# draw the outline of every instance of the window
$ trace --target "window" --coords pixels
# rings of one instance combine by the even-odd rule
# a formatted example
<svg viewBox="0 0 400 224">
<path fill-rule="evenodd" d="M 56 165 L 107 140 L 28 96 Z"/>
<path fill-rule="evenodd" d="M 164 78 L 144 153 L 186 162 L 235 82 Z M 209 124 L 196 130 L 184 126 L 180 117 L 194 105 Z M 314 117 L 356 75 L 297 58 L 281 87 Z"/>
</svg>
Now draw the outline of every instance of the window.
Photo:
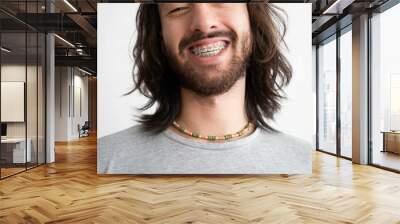
<svg viewBox="0 0 400 224">
<path fill-rule="evenodd" d="M 336 35 L 331 38 L 325 43 L 319 45 L 318 52 L 318 87 L 319 125 L 319 137 L 318 141 L 319 145 L 319 149 L 325 151 L 332 153 L 336 153 L 336 83 Z"/>
<path fill-rule="evenodd" d="M 400 34 L 397 29 L 400 18 L 400 3 L 381 13 L 374 14 L 371 20 L 372 45 L 371 52 L 372 63 L 371 64 L 371 105 L 372 110 L 370 114 L 371 118 L 372 152 L 371 156 L 373 164 L 397 170 L 400 170 L 400 132 L 395 132 L 400 130 L 400 64 L 398 59 L 400 50 Z"/>
<path fill-rule="evenodd" d="M 341 125 L 340 123 L 341 144 L 340 151 L 342 156 L 350 158 L 352 157 L 352 38 L 351 25 L 342 32 L 340 39 L 340 117 Z"/>
</svg>

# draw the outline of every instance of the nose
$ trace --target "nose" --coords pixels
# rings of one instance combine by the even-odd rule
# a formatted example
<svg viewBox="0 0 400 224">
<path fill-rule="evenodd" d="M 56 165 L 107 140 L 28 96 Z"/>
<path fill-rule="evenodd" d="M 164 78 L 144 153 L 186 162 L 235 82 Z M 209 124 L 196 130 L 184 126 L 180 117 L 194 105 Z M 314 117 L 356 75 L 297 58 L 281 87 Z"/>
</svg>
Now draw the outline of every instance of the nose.
<svg viewBox="0 0 400 224">
<path fill-rule="evenodd" d="M 210 7 L 209 3 L 193 3 L 191 22 L 190 29 L 192 33 L 197 32 L 208 33 L 218 29 L 218 24 L 217 17 L 213 12 L 212 8 Z"/>
</svg>

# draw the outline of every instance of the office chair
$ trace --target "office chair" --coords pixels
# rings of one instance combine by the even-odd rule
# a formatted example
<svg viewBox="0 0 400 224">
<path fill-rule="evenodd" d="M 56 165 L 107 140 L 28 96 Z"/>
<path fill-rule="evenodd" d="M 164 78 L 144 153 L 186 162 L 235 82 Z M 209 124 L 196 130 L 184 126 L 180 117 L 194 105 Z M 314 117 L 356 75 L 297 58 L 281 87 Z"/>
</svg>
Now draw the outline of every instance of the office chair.
<svg viewBox="0 0 400 224">
<path fill-rule="evenodd" d="M 81 125 L 78 125 L 79 132 L 79 138 L 82 137 L 87 137 L 89 134 L 90 124 L 89 126 L 89 121 L 85 121 L 85 123 L 81 126 L 83 127 L 79 127 Z"/>
</svg>

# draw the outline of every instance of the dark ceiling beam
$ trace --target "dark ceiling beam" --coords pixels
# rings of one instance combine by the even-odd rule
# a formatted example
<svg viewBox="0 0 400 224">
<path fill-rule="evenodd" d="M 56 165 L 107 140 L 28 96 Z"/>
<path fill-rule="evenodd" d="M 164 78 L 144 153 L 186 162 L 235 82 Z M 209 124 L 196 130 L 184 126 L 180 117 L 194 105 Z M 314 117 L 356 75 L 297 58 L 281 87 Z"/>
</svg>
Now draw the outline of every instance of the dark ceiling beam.
<svg viewBox="0 0 400 224">
<path fill-rule="evenodd" d="M 94 12 L 97 12 L 96 7 L 88 0 L 86 0 L 87 4 L 92 8 Z"/>
<path fill-rule="evenodd" d="M 82 66 L 79 66 L 80 69 L 84 70 L 84 71 L 89 73 L 93 75 L 96 75 L 97 74 L 96 70 L 92 70 L 91 68 Z"/>
<path fill-rule="evenodd" d="M 136 3 L 140 2 L 147 3 L 155 3 L 182 2 L 187 2 L 189 1 L 187 0 L 144 0 L 140 1 L 128 0 L 103 0 L 100 2 L 107 3 Z M 306 0 L 271 0 L 268 2 L 273 3 L 304 3 L 308 1 Z M 265 0 L 231 0 L 227 2 L 241 3 L 240 2 L 246 3 L 249 2 L 265 2 Z M 192 0 L 188 2 L 213 2 L 219 3 L 222 1 L 220 0 Z"/>
<path fill-rule="evenodd" d="M 22 21 L 30 26 L 35 28 L 43 32 L 54 32 L 75 31 L 80 31 L 83 29 L 79 26 L 65 14 L 61 13 L 20 13 L 15 16 L 21 21 Z"/>
<path fill-rule="evenodd" d="M 69 4 L 62 0 L 51 0 L 55 8 L 64 13 L 72 13 L 77 12 L 74 10 L 75 9 L 77 10 L 78 10 L 77 6 L 76 5 L 73 1 L 69 0 L 68 1 Z M 73 9 L 70 6 L 71 4 L 73 7 L 74 9 Z"/>
<path fill-rule="evenodd" d="M 356 0 L 338 0 L 334 1 L 323 10 L 323 14 L 342 14 L 345 9 L 355 1 Z"/>
<path fill-rule="evenodd" d="M 324 28 L 324 25 L 326 28 L 326 24 L 336 16 L 319 16 L 315 22 L 313 22 L 312 27 L 312 32 L 314 33 Z"/>
<path fill-rule="evenodd" d="M 1 31 L 4 32 L 17 32 L 19 31 L 24 32 L 26 28 L 24 24 L 16 22 L 15 20 L 7 18 L 2 18 L 4 19 L 0 19 L 1 27 Z"/>
<path fill-rule="evenodd" d="M 10 18 L 16 22 L 33 30 L 35 30 L 35 27 L 31 26 L 30 24 L 26 23 L 26 21 L 18 16 L 18 15 L 19 14 L 15 15 L 12 13 L 0 7 L 0 12 L 9 18 Z"/>
<path fill-rule="evenodd" d="M 61 47 L 57 46 L 55 49 L 56 53 L 56 56 L 75 56 L 73 55 L 80 56 L 87 56 L 94 57 L 94 59 L 97 55 L 97 50 L 96 48 L 84 47 L 77 48 L 81 50 L 82 50 L 82 55 L 79 55 L 76 48 Z"/>
<path fill-rule="evenodd" d="M 400 0 L 386 0 L 388 1 L 381 0 L 377 0 L 372 3 L 371 2 L 371 7 L 373 7 L 375 12 L 377 13 L 381 13 L 389 9 L 398 4 L 400 4 Z"/>
<path fill-rule="evenodd" d="M 337 30 L 341 30 L 346 27 L 352 24 L 353 16 L 354 15 L 349 14 L 338 20 L 335 19 L 334 23 L 331 23 L 328 27 L 323 29 L 320 33 L 316 34 L 313 35 L 313 39 L 312 42 L 314 45 L 322 42 L 332 36 L 336 34 Z"/>
<path fill-rule="evenodd" d="M 96 46 L 96 41 L 97 33 L 96 28 L 95 28 L 90 24 L 86 18 L 79 14 L 75 14 L 68 14 L 68 17 L 72 20 L 83 29 L 88 36 L 89 37 L 87 40 L 88 42 L 91 41 L 90 45 L 92 46 Z"/>
<path fill-rule="evenodd" d="M 310 1 L 308 0 L 271 0 L 267 2 L 271 2 L 282 3 L 280 2 L 285 3 L 310 3 Z M 260 0 L 260 2 L 264 2 L 266 1 Z"/>
<path fill-rule="evenodd" d="M 55 56 L 55 65 L 58 66 L 78 66 L 87 67 L 94 71 L 96 71 L 97 63 L 97 61 L 95 57 L 85 56 Z"/>
</svg>

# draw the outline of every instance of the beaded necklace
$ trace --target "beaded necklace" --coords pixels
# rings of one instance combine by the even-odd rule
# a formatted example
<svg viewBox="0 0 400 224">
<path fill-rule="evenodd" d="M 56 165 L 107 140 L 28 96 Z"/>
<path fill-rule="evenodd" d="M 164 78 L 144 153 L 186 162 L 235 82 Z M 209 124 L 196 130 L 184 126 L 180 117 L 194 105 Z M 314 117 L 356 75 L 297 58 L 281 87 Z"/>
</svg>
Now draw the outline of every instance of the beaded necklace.
<svg viewBox="0 0 400 224">
<path fill-rule="evenodd" d="M 190 131 L 184 128 L 175 121 L 173 121 L 173 124 L 176 129 L 183 133 L 192 137 L 202 139 L 211 141 L 220 140 L 226 140 L 239 137 L 243 135 L 250 129 L 252 123 L 248 122 L 245 127 L 240 130 L 239 131 L 232 134 L 228 134 L 219 136 L 209 135 L 203 135 L 196 133 Z"/>
</svg>

